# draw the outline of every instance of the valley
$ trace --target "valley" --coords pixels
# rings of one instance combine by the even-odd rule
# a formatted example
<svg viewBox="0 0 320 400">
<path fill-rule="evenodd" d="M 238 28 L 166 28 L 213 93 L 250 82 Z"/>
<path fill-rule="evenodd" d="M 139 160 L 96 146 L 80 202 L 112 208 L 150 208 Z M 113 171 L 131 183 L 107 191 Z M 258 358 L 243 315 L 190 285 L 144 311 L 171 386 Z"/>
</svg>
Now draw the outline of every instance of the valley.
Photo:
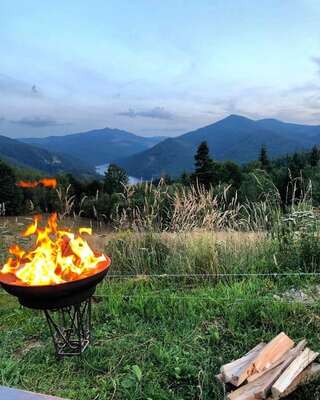
<svg viewBox="0 0 320 400">
<path fill-rule="evenodd" d="M 210 149 L 210 154 L 213 159 L 219 161 L 230 160 L 241 164 L 245 164 L 256 159 L 261 147 L 265 146 L 271 158 L 275 158 L 296 152 L 307 150 L 313 146 L 320 143 L 320 125 L 306 125 L 289 123 L 274 119 L 253 120 L 239 115 L 231 115 L 223 119 L 201 128 L 175 137 L 145 137 L 121 130 L 107 128 L 94 130 L 86 132 L 40 138 L 26 138 L 18 140 L 0 137 L 0 156 L 16 165 L 25 166 L 49 173 L 64 172 L 69 172 L 84 176 L 100 175 L 104 166 L 110 163 L 114 163 L 126 170 L 133 183 L 141 179 L 151 179 L 166 175 L 177 178 L 184 172 L 193 172 L 193 157 L 197 147 L 202 141 L 206 141 Z M 6 142 L 11 142 L 10 151 Z M 18 149 L 13 153 L 14 148 Z"/>
<path fill-rule="evenodd" d="M 104 164 L 95 166 L 95 169 L 96 173 L 102 176 L 104 176 L 106 171 L 109 166 L 109 162 L 108 164 Z M 129 181 L 130 182 L 128 183 L 133 185 L 140 182 L 141 180 L 132 176 L 128 176 Z"/>
</svg>

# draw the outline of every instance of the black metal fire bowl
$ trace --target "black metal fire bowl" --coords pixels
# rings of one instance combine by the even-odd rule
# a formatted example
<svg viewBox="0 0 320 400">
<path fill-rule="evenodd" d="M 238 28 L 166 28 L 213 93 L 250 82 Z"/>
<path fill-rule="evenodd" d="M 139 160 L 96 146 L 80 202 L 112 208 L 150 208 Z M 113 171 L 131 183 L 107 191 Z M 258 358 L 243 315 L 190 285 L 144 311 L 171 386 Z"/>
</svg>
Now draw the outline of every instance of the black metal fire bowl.
<svg viewBox="0 0 320 400">
<path fill-rule="evenodd" d="M 82 354 L 91 342 L 91 297 L 95 290 L 98 283 L 102 281 L 108 272 L 111 260 L 108 256 L 106 260 L 98 264 L 94 274 L 81 279 L 54 285 L 42 286 L 29 286 L 24 284 L 20 281 L 12 274 L 0 274 L 0 283 L 4 290 L 10 294 L 18 298 L 20 304 L 26 307 L 39 310 L 43 310 L 49 327 L 55 349 L 55 353 L 58 358 L 66 356 L 78 356 Z"/>
<path fill-rule="evenodd" d="M 18 298 L 21 305 L 29 308 L 43 310 L 52 310 L 70 306 L 81 303 L 93 295 L 95 291 L 97 284 L 102 281 L 108 272 L 109 268 L 109 263 L 106 263 L 106 266 L 95 274 L 85 278 L 77 280 L 54 285 L 42 286 L 28 286 L 20 284 L 7 282 L 0 274 L 0 283 L 4 290 L 10 294 Z"/>
</svg>

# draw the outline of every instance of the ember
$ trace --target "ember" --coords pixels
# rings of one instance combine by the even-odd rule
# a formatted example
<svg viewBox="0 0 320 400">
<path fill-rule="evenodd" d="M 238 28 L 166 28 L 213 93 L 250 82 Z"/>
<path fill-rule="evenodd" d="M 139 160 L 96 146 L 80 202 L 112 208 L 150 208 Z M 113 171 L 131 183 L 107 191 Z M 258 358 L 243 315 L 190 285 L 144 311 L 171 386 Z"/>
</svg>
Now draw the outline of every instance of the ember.
<svg viewBox="0 0 320 400">
<path fill-rule="evenodd" d="M 11 255 L 3 267 L 0 273 L 8 276 L 10 283 L 15 284 L 35 286 L 54 285 L 77 280 L 85 278 L 98 272 L 102 268 L 106 268 L 106 264 L 110 264 L 109 258 L 103 254 L 99 254 L 94 252 L 82 235 L 84 233 L 91 235 L 91 228 L 80 228 L 77 235 L 66 229 L 59 229 L 57 223 L 57 214 L 55 213 L 49 217 L 46 227 L 40 227 L 41 216 L 35 217 L 33 222 L 21 235 L 25 237 L 36 235 L 35 246 L 31 250 L 27 251 L 14 244 L 8 249 Z"/>
</svg>

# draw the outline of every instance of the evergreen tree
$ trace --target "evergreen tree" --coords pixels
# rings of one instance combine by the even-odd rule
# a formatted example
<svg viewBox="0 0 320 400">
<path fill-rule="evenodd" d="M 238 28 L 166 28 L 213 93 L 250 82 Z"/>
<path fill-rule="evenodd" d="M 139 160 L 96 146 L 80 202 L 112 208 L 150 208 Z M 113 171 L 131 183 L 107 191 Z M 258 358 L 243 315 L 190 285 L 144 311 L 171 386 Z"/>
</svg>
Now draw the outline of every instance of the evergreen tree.
<svg viewBox="0 0 320 400">
<path fill-rule="evenodd" d="M 191 185 L 190 184 L 190 174 L 188 174 L 185 170 L 181 175 L 179 179 L 179 181 L 182 185 L 187 186 Z"/>
<path fill-rule="evenodd" d="M 196 169 L 201 169 L 205 168 L 210 164 L 211 160 L 210 156 L 209 155 L 209 148 L 206 141 L 203 141 L 198 147 L 197 152 L 194 158 L 195 158 L 195 165 Z"/>
<path fill-rule="evenodd" d="M 310 164 L 312 167 L 316 167 L 318 164 L 320 160 L 320 151 L 318 146 L 316 145 L 314 145 L 311 151 L 310 156 Z"/>
<path fill-rule="evenodd" d="M 269 168 L 270 164 L 270 163 L 265 145 L 262 145 L 261 148 L 259 158 L 259 160 L 261 164 L 262 169 L 267 170 Z"/>
<path fill-rule="evenodd" d="M 85 193 L 90 196 L 96 196 L 96 194 L 103 191 L 103 184 L 101 181 L 97 180 L 91 180 L 93 181 L 89 181 L 85 186 L 84 193 Z"/>
<path fill-rule="evenodd" d="M 104 191 L 109 194 L 118 193 L 122 193 L 124 188 L 125 187 L 123 186 L 128 184 L 128 176 L 125 170 L 115 164 L 110 164 L 105 174 L 104 185 Z"/>
<path fill-rule="evenodd" d="M 292 157 L 289 163 L 289 168 L 291 172 L 293 178 L 300 176 L 302 171 L 304 167 L 304 162 L 302 153 L 295 152 Z"/>
<path fill-rule="evenodd" d="M 235 163 L 231 161 L 226 161 L 226 162 L 220 164 L 220 178 L 219 180 L 224 183 L 232 184 L 234 187 L 238 189 L 240 187 L 242 178 L 242 174 L 241 167 Z"/>
<path fill-rule="evenodd" d="M 4 212 L 9 215 L 17 214 L 21 211 L 23 199 L 22 190 L 16 186 L 16 178 L 14 170 L 8 165 L 0 160 L 0 196 L 1 212 Z M 2 209 L 4 204 L 4 210 Z"/>
<path fill-rule="evenodd" d="M 209 149 L 207 144 L 204 140 L 198 147 L 197 152 L 195 156 L 195 171 L 192 175 L 192 180 L 195 184 L 196 182 L 205 187 L 208 188 L 216 183 L 214 167 L 215 166 L 212 160 L 209 155 Z"/>
</svg>

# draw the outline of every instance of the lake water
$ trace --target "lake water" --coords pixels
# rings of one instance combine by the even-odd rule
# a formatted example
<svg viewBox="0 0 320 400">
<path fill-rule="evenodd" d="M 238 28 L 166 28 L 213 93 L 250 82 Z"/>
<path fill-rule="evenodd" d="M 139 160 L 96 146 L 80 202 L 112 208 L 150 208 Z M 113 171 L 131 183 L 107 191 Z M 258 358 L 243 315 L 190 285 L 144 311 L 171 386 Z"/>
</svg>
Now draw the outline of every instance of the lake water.
<svg viewBox="0 0 320 400">
<path fill-rule="evenodd" d="M 109 165 L 110 164 L 103 164 L 95 167 L 95 170 L 98 174 L 103 176 Z M 133 185 L 134 184 L 138 183 L 142 180 L 131 176 L 129 176 L 129 184 Z"/>
</svg>

